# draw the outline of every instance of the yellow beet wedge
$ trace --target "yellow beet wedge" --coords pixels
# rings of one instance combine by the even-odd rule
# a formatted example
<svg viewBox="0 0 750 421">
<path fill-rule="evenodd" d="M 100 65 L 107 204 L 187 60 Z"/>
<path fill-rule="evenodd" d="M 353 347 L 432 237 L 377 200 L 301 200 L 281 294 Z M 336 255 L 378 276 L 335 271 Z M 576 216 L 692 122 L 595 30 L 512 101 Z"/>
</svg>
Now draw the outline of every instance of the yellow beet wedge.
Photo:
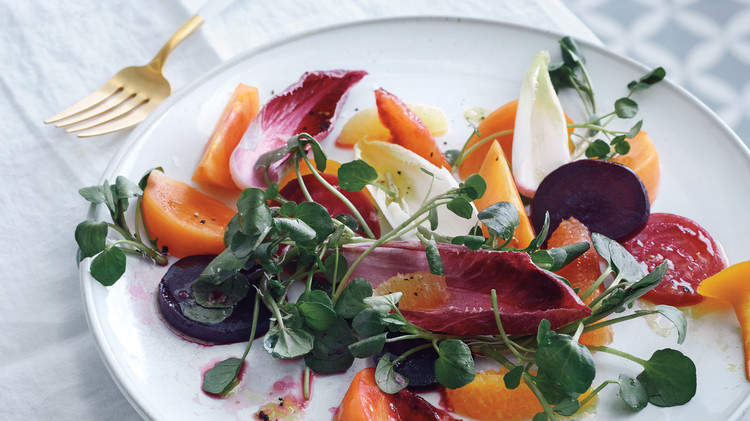
<svg viewBox="0 0 750 421">
<path fill-rule="evenodd" d="M 712 276 L 702 281 L 699 285 L 697 291 L 702 296 L 721 300 L 730 303 L 733 307 L 742 330 L 742 334 L 745 357 L 745 368 L 746 376 L 750 381 L 750 281 L 750 261 L 745 261 L 731 266 Z"/>
</svg>

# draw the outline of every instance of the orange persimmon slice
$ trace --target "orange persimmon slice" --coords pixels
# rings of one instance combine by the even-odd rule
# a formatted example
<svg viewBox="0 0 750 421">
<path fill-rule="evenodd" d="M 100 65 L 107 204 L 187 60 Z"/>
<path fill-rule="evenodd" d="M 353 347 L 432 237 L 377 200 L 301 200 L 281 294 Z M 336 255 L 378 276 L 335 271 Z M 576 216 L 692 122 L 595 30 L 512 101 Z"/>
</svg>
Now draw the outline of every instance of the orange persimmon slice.
<svg viewBox="0 0 750 421">
<path fill-rule="evenodd" d="M 526 248 L 534 237 L 534 232 L 513 179 L 509 165 L 498 140 L 493 140 L 486 153 L 478 174 L 484 178 L 487 184 L 487 189 L 482 197 L 474 201 L 477 210 L 481 211 L 497 202 L 504 201 L 514 204 L 519 214 L 520 222 L 509 245 L 518 248 Z M 482 227 L 487 237 L 486 227 Z"/>
<path fill-rule="evenodd" d="M 169 254 L 179 258 L 192 255 L 211 254 L 218 254 L 225 249 L 223 239 L 225 227 L 236 212 L 221 202 L 180 181 L 171 178 L 159 171 L 152 171 L 148 178 L 148 184 L 144 190 L 141 207 L 145 224 L 152 238 L 156 239 L 159 247 L 166 247 Z"/>
<path fill-rule="evenodd" d="M 630 168 L 636 173 L 643 183 L 648 193 L 650 204 L 657 198 L 660 176 L 660 165 L 658 153 L 649 136 L 644 131 L 640 131 L 633 139 L 627 139 L 630 144 L 630 151 L 625 155 L 617 155 L 610 160 L 622 164 Z"/>
<path fill-rule="evenodd" d="M 343 399 L 341 404 L 333 417 L 333 421 L 385 421 L 398 420 L 397 415 L 391 404 L 393 400 L 393 395 L 386 394 L 380 390 L 375 380 L 375 368 L 366 368 L 357 373 L 351 383 Z"/>
<path fill-rule="evenodd" d="M 406 106 L 402 101 L 392 94 L 380 88 L 375 93 L 379 119 L 391 134 L 393 143 L 400 145 L 412 151 L 438 167 L 443 167 L 450 170 L 451 167 L 432 134 L 419 117 Z"/>
<path fill-rule="evenodd" d="M 229 99 L 206 146 L 203 156 L 192 177 L 193 181 L 202 182 L 229 189 L 237 189 L 229 171 L 229 161 L 232 153 L 244 134 L 253 118 L 257 116 L 260 108 L 258 88 L 240 84 Z"/>
</svg>

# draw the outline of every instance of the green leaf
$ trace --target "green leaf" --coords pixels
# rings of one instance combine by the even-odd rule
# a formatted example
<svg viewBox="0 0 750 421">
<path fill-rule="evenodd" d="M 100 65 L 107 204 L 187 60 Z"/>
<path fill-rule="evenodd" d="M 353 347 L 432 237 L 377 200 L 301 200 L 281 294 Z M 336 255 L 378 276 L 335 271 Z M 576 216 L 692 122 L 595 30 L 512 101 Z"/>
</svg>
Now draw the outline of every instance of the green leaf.
<svg viewBox="0 0 750 421">
<path fill-rule="evenodd" d="M 639 280 L 645 275 L 645 271 L 638 261 L 623 247 L 615 241 L 605 236 L 598 233 L 592 233 L 592 242 L 598 254 L 610 264 L 615 274 L 626 280 L 633 282 Z"/>
<path fill-rule="evenodd" d="M 349 350 L 355 358 L 367 358 L 375 355 L 382 351 L 386 341 L 387 335 L 385 332 L 377 335 L 365 338 L 348 346 Z"/>
<path fill-rule="evenodd" d="M 475 200 L 481 198 L 484 194 L 486 190 L 487 186 L 486 181 L 478 174 L 472 174 L 464 181 L 462 187 L 465 189 L 465 193 L 470 200 Z"/>
<path fill-rule="evenodd" d="M 518 365 L 512 369 L 507 372 L 503 377 L 504 383 L 506 388 L 510 390 L 517 388 L 520 384 L 524 370 L 524 366 Z"/>
<path fill-rule="evenodd" d="M 308 302 L 296 303 L 306 324 L 316 331 L 321 331 L 329 328 L 338 317 L 331 305 L 313 301 L 306 301 Z"/>
<path fill-rule="evenodd" d="M 430 228 L 433 232 L 434 231 L 438 228 L 438 213 L 437 208 L 431 208 L 428 212 L 428 220 L 430 224 Z"/>
<path fill-rule="evenodd" d="M 547 421 L 548 419 L 548 417 L 546 413 L 544 412 L 540 412 L 536 414 L 535 414 L 531 421 Z"/>
<path fill-rule="evenodd" d="M 445 150 L 444 154 L 448 163 L 452 166 L 454 165 L 460 154 L 460 151 L 455 149 Z"/>
<path fill-rule="evenodd" d="M 239 218 L 238 221 L 241 232 L 252 239 L 256 239 L 265 232 L 272 226 L 272 217 L 271 212 L 267 205 L 265 193 L 262 189 L 256 188 L 248 188 L 243 191 L 237 201 L 238 214 Z"/>
<path fill-rule="evenodd" d="M 316 169 L 320 172 L 324 172 L 326 168 L 327 164 L 327 157 L 324 151 L 321 147 L 319 143 L 313 137 L 305 134 L 298 136 L 299 145 L 303 146 L 309 144 L 315 161 L 315 165 Z"/>
<path fill-rule="evenodd" d="M 354 192 L 360 191 L 367 185 L 377 180 L 378 175 L 376 170 L 371 166 L 362 160 L 358 159 L 347 163 L 342 164 L 338 171 L 339 186 L 345 191 Z"/>
<path fill-rule="evenodd" d="M 588 146 L 585 152 L 586 157 L 592 159 L 602 159 L 607 157 L 611 151 L 610 145 L 606 142 L 600 139 L 597 139 Z"/>
<path fill-rule="evenodd" d="M 668 407 L 682 405 L 690 401 L 696 392 L 696 368 L 691 359 L 674 349 L 663 349 L 655 352 L 645 364 L 644 369 L 636 378 L 642 383 L 648 394 L 650 403 L 663 407 Z"/>
<path fill-rule="evenodd" d="M 163 168 L 160 165 L 159 167 L 155 167 L 150 169 L 146 171 L 140 180 L 139 179 L 138 186 L 142 189 L 140 190 L 145 190 L 147 186 L 148 179 L 152 171 L 157 171 L 164 172 Z"/>
<path fill-rule="evenodd" d="M 520 223 L 520 219 L 517 207 L 509 202 L 497 202 L 478 213 L 478 219 L 489 229 L 492 234 L 496 234 L 499 238 L 506 240 L 510 239 Z"/>
<path fill-rule="evenodd" d="M 237 377 L 243 364 L 243 360 L 232 357 L 218 363 L 204 374 L 202 387 L 205 392 L 217 395 L 223 395 L 229 392 L 237 383 Z"/>
<path fill-rule="evenodd" d="M 385 331 L 386 325 L 382 318 L 384 318 L 383 314 L 371 308 L 365 308 L 355 316 L 352 322 L 352 327 L 360 336 L 367 337 L 377 335 Z"/>
<path fill-rule="evenodd" d="M 364 304 L 370 307 L 376 311 L 384 315 L 389 313 L 392 309 L 396 308 L 398 302 L 402 296 L 401 291 L 392 293 L 380 296 L 374 296 L 368 297 L 363 299 Z"/>
<path fill-rule="evenodd" d="M 209 308 L 230 308 L 246 297 L 250 289 L 250 285 L 247 278 L 238 272 L 235 276 L 218 285 L 201 281 L 195 282 L 192 286 L 193 295 L 197 303 L 201 306 Z"/>
<path fill-rule="evenodd" d="M 314 345 L 311 351 L 311 354 L 306 357 L 306 364 L 317 373 L 327 374 L 344 371 L 350 367 L 354 360 L 354 357 L 349 350 L 349 346 L 357 341 L 357 338 L 352 334 L 346 321 L 340 318 L 336 318 L 329 328 L 325 330 L 316 332 L 314 338 Z"/>
<path fill-rule="evenodd" d="M 637 136 L 637 135 L 640 131 L 643 124 L 643 120 L 639 120 L 628 132 L 626 135 L 626 137 L 631 139 Z"/>
<path fill-rule="evenodd" d="M 465 219 L 471 219 L 474 209 L 469 201 L 461 197 L 456 197 L 447 203 L 446 207 L 456 215 Z"/>
<path fill-rule="evenodd" d="M 78 245 L 84 256 L 85 257 L 92 257 L 103 251 L 106 246 L 106 238 L 108 230 L 108 225 L 102 221 L 92 221 L 84 221 L 78 224 L 75 230 L 75 238 Z"/>
<path fill-rule="evenodd" d="M 543 269 L 554 272 L 559 270 L 564 267 L 583 254 L 588 250 L 590 246 L 588 242 L 579 242 L 549 249 L 541 250 L 531 253 L 530 257 L 535 264 Z"/>
<path fill-rule="evenodd" d="M 540 249 L 544 243 L 547 237 L 550 225 L 550 221 L 549 212 L 545 212 L 545 219 L 542 228 L 538 233 L 536 237 L 531 241 L 529 245 L 524 251 L 531 252 Z"/>
<path fill-rule="evenodd" d="M 126 267 L 126 257 L 123 251 L 117 247 L 111 247 L 98 254 L 91 262 L 90 271 L 93 277 L 100 283 L 105 286 L 111 286 L 124 274 Z"/>
<path fill-rule="evenodd" d="M 457 236 L 452 238 L 451 241 L 452 244 L 460 245 L 464 245 L 473 251 L 480 249 L 485 242 L 486 239 L 482 236 L 472 235 L 466 235 L 464 236 Z"/>
<path fill-rule="evenodd" d="M 295 210 L 294 216 L 304 222 L 316 232 L 316 241 L 319 242 L 326 238 L 333 232 L 334 228 L 330 215 L 324 206 L 315 202 L 303 202 L 298 204 Z"/>
<path fill-rule="evenodd" d="M 620 374 L 618 379 L 619 391 L 618 395 L 633 411 L 638 411 L 646 407 L 649 401 L 649 397 L 646 389 L 640 381 L 624 374 Z"/>
<path fill-rule="evenodd" d="M 678 344 L 682 344 L 686 338 L 687 332 L 687 321 L 683 312 L 680 310 L 674 307 L 666 305 L 657 305 L 653 308 L 660 314 L 672 322 L 676 328 L 678 332 Z"/>
<path fill-rule="evenodd" d="M 559 40 L 559 43 L 561 47 L 561 51 L 564 63 L 571 68 L 575 68 L 580 65 L 585 64 L 586 60 L 576 42 L 573 38 L 566 36 Z"/>
<path fill-rule="evenodd" d="M 621 155 L 625 155 L 630 151 L 631 147 L 630 143 L 628 141 L 624 141 L 619 143 L 614 147 L 616 153 L 620 154 Z"/>
<path fill-rule="evenodd" d="M 85 187 L 78 190 L 79 194 L 86 200 L 94 204 L 99 204 L 103 203 L 105 199 L 102 186 L 95 186 Z"/>
<path fill-rule="evenodd" d="M 378 362 L 375 372 L 375 380 L 381 390 L 386 393 L 393 394 L 398 392 L 408 386 L 408 379 L 395 371 L 395 365 L 391 359 L 391 354 L 385 354 Z"/>
<path fill-rule="evenodd" d="M 295 242 L 303 244 L 308 243 L 315 239 L 317 234 L 315 230 L 298 218 L 280 218 L 274 218 L 273 223 L 275 228 L 287 235 Z"/>
<path fill-rule="evenodd" d="M 470 349 L 463 341 L 456 339 L 449 339 L 441 342 L 438 347 L 438 352 L 439 356 L 435 363 L 435 371 L 438 381 L 444 386 L 450 389 L 456 389 L 465 385 L 473 381 L 476 373 L 473 357 Z"/>
<path fill-rule="evenodd" d="M 325 274 L 327 281 L 332 284 L 341 282 L 348 269 L 348 263 L 344 256 L 337 254 L 327 256 L 324 260 Z"/>
<path fill-rule="evenodd" d="M 648 88 L 654 84 L 662 80 L 666 77 L 666 71 L 661 67 L 657 67 L 636 81 L 635 80 L 628 83 L 628 89 L 634 92 L 639 90 L 643 90 Z"/>
<path fill-rule="evenodd" d="M 338 315 L 346 319 L 352 319 L 362 310 L 367 307 L 363 301 L 366 298 L 372 296 L 373 292 L 372 286 L 369 282 L 362 278 L 356 278 L 349 282 L 349 283 L 342 292 L 335 306 L 335 310 Z"/>
<path fill-rule="evenodd" d="M 184 316 L 191 320 L 204 324 L 210 325 L 219 323 L 223 321 L 231 315 L 233 311 L 233 307 L 208 308 L 200 305 L 194 300 L 183 302 L 181 309 Z"/>
<path fill-rule="evenodd" d="M 616 114 L 619 118 L 628 119 L 634 117 L 638 112 L 638 105 L 635 101 L 631 99 L 626 97 L 619 98 L 621 99 L 616 100 L 614 105 Z"/>
<path fill-rule="evenodd" d="M 564 416 L 571 416 L 577 412 L 580 407 L 579 401 L 573 396 L 568 396 L 557 403 L 554 407 L 554 412 L 558 413 Z"/>
<path fill-rule="evenodd" d="M 117 176 L 115 184 L 115 197 L 118 199 L 128 199 L 134 197 L 140 196 L 143 194 L 143 190 L 136 184 L 127 178 L 123 176 Z"/>
<path fill-rule="evenodd" d="M 596 374 L 596 370 L 592 355 L 587 348 L 568 335 L 547 332 L 539 343 L 535 355 L 535 361 L 539 369 L 539 373 L 543 373 L 550 379 L 561 386 L 564 390 L 580 394 L 586 392 L 591 385 Z"/>
<path fill-rule="evenodd" d="M 226 249 L 210 262 L 199 276 L 199 281 L 217 285 L 231 279 L 242 269 L 249 259 L 249 257 L 241 258 L 237 258 L 230 249 Z"/>
<path fill-rule="evenodd" d="M 108 182 L 108 180 L 104 180 L 101 189 L 103 194 L 104 200 L 103 202 L 107 207 L 112 214 L 116 213 L 118 208 L 113 194 L 112 189 Z"/>
<path fill-rule="evenodd" d="M 264 338 L 264 348 L 275 358 L 289 359 L 298 358 L 303 356 L 312 350 L 314 340 L 312 335 L 300 328 L 288 326 L 282 328 L 277 324 L 270 328 Z"/>
<path fill-rule="evenodd" d="M 444 275 L 445 273 L 443 266 L 441 257 L 436 243 L 433 237 L 426 244 L 425 252 L 428 264 L 431 273 L 437 275 Z"/>
</svg>

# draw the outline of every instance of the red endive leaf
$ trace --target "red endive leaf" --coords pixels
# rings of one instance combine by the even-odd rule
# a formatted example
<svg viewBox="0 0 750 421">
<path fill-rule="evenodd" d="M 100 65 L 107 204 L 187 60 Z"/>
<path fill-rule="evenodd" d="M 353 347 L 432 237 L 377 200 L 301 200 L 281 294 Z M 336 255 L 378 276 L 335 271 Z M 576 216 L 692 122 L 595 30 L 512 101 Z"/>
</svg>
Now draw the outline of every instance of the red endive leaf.
<svg viewBox="0 0 750 421">
<path fill-rule="evenodd" d="M 266 187 L 266 182 L 261 169 L 256 171 L 255 165 L 259 157 L 265 153 L 284 146 L 289 138 L 303 132 L 308 133 L 319 141 L 323 140 L 331 130 L 337 116 L 340 107 L 350 88 L 366 75 L 366 71 L 332 70 L 309 72 L 305 73 L 300 80 L 270 100 L 251 123 L 230 159 L 230 169 L 234 182 L 239 188 L 256 187 Z M 284 174 L 277 174 L 280 163 L 269 169 L 273 181 Z"/>
<path fill-rule="evenodd" d="M 490 290 L 497 290 L 500 317 L 507 334 L 531 334 L 537 331 L 538 324 L 543 319 L 550 321 L 553 330 L 591 314 L 590 308 L 584 304 L 569 286 L 549 272 L 542 270 L 532 262 L 528 254 L 520 252 L 506 252 L 482 250 L 472 251 L 463 246 L 439 243 L 438 247 L 442 260 L 450 297 L 446 307 L 430 311 L 400 310 L 410 322 L 429 330 L 461 335 L 497 334 L 498 330 L 491 305 Z M 367 279 L 375 287 L 392 276 L 429 269 L 422 244 L 417 242 L 391 242 L 377 248 L 358 265 L 352 276 Z M 350 264 L 368 247 L 364 245 L 345 245 L 344 255 Z"/>
</svg>

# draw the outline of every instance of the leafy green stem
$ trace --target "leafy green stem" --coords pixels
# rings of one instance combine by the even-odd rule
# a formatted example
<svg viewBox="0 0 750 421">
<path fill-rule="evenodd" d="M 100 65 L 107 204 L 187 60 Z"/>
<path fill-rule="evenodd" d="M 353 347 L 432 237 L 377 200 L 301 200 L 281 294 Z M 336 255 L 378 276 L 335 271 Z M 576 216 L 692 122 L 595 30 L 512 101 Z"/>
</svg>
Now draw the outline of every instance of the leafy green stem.
<svg viewBox="0 0 750 421">
<path fill-rule="evenodd" d="M 644 367 L 647 363 L 647 361 L 640 358 L 636 357 L 631 354 L 612 348 L 605 346 L 588 346 L 589 350 L 603 352 L 618 356 L 637 363 Z"/>
</svg>

